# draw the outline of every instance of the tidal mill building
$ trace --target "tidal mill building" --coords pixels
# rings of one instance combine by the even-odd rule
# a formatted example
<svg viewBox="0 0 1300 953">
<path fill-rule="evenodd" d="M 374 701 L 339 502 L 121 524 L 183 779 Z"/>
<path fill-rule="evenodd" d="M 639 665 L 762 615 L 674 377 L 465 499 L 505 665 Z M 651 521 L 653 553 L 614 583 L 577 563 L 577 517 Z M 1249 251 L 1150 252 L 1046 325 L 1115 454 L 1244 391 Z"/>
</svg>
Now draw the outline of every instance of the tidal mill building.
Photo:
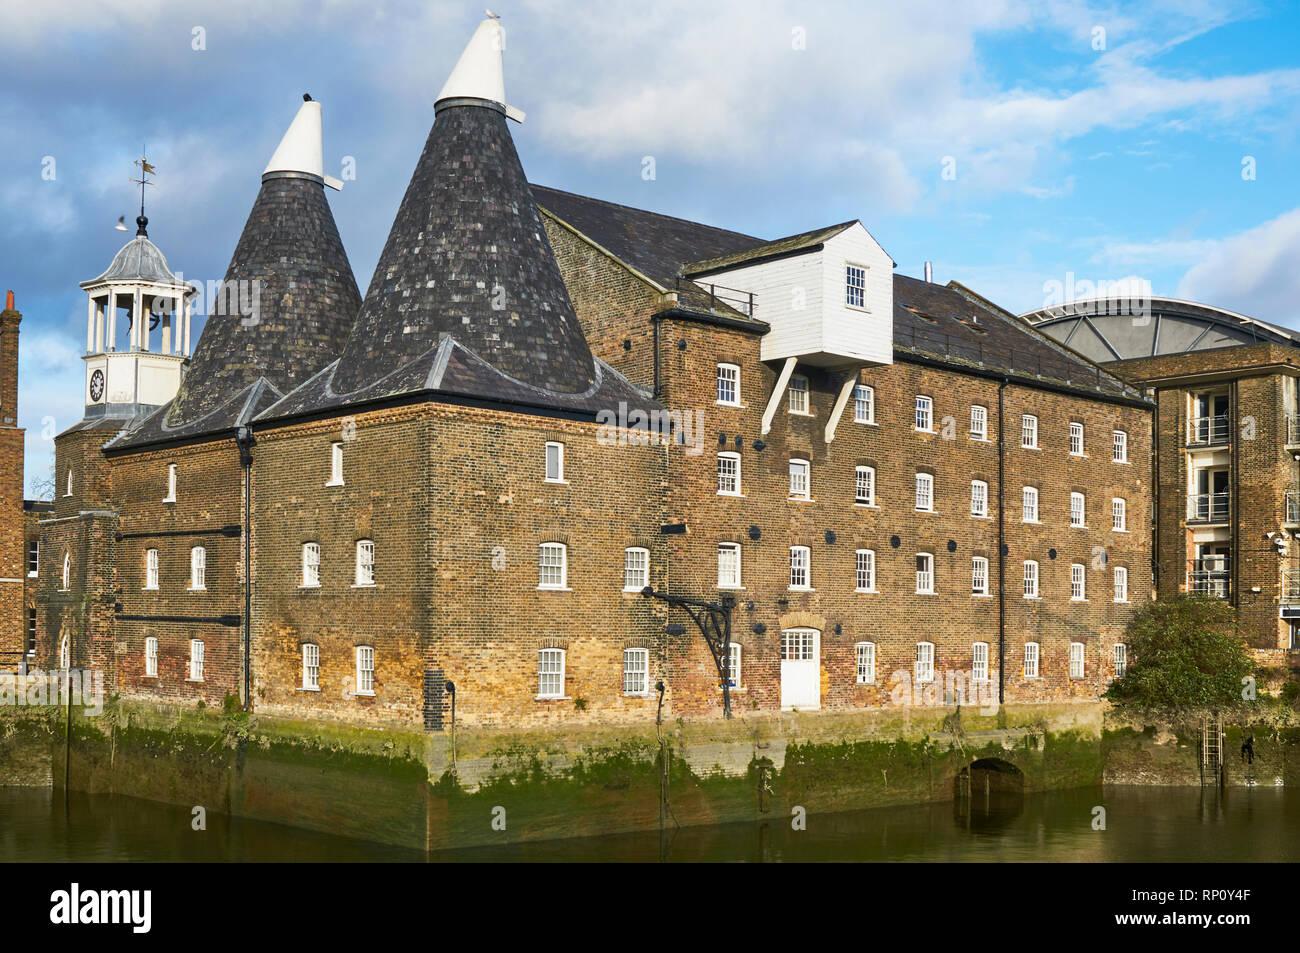
<svg viewBox="0 0 1300 953">
<path fill-rule="evenodd" d="M 851 220 L 772 240 L 528 183 L 510 132 L 523 113 L 506 104 L 498 21 L 481 23 L 434 103 L 434 118 L 367 291 L 361 295 L 327 199 L 320 102 L 304 101 L 270 160 L 202 333 L 190 341 L 196 290 L 177 277 L 141 217 L 138 234 L 85 289 L 85 417 L 57 437 L 53 510 L 23 515 L 3 554 L 24 591 L 25 631 L 9 634 L 27 666 L 97 668 L 122 698 L 217 706 L 230 699 L 260 713 L 442 731 L 455 698 L 457 722 L 484 727 L 649 720 L 755 710 L 852 710 L 976 698 L 1009 703 L 1094 701 L 1126 664 L 1125 623 L 1152 594 L 1154 400 L 1121 375 L 963 286 L 906 278 L 861 221 Z M 17 341 L 17 312 L 0 315 L 0 348 Z"/>
</svg>

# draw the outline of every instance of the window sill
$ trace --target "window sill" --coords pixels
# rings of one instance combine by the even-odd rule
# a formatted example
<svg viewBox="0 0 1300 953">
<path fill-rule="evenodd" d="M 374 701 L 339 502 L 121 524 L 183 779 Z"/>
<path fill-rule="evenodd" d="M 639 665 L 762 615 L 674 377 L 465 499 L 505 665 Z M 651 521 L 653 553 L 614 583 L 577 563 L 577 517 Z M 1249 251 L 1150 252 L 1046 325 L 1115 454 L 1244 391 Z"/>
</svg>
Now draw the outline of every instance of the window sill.
<svg viewBox="0 0 1300 953">
<path fill-rule="evenodd" d="M 993 443 L 988 437 L 977 437 L 972 435 L 970 438 L 970 442 Z"/>
<path fill-rule="evenodd" d="M 1114 599 L 1112 604 L 1131 604 L 1131 601 L 1127 599 Z"/>
<path fill-rule="evenodd" d="M 917 590 L 914 594 L 919 595 L 930 596 L 937 595 L 937 591 L 932 590 L 928 591 L 921 591 Z"/>
<path fill-rule="evenodd" d="M 314 590 L 322 588 L 319 583 L 314 583 L 312 584 L 301 584 L 298 586 L 299 590 Z"/>
<path fill-rule="evenodd" d="M 647 690 L 646 692 L 624 692 L 622 697 L 636 699 L 651 699 L 655 697 L 655 695 Z"/>
<path fill-rule="evenodd" d="M 318 687 L 313 688 L 311 687 L 300 686 L 296 690 L 300 692 L 319 692 L 322 690 Z"/>
<path fill-rule="evenodd" d="M 177 499 L 173 497 L 164 498 L 160 501 L 163 503 L 170 504 L 175 504 L 177 501 Z"/>
<path fill-rule="evenodd" d="M 38 573 L 34 572 L 31 572 L 27 573 L 27 578 L 38 578 Z"/>
<path fill-rule="evenodd" d="M 1090 600 L 1083 598 L 1071 597 L 1070 601 L 1073 603 L 1086 603 Z"/>
<path fill-rule="evenodd" d="M 1124 465 L 1128 465 L 1131 461 L 1127 459 L 1121 460 L 1117 460 L 1113 459 L 1112 462 L 1118 464 Z"/>
<path fill-rule="evenodd" d="M 327 481 L 323 486 L 327 488 L 332 488 L 341 487 L 345 486 L 345 483 L 341 481 L 336 482 L 332 481 Z"/>
<path fill-rule="evenodd" d="M 804 411 L 788 410 L 789 415 L 798 416 L 811 417 L 815 416 L 812 412 Z"/>
<path fill-rule="evenodd" d="M 857 594 L 878 594 L 880 590 L 876 588 L 862 589 L 864 588 L 856 588 L 852 591 Z"/>
<path fill-rule="evenodd" d="M 1022 519 L 1022 525 L 1042 525 L 1041 521 L 1036 519 L 1028 520 L 1026 519 Z"/>
<path fill-rule="evenodd" d="M 718 406 L 741 409 L 745 409 L 747 405 L 737 402 L 715 400 L 715 405 Z"/>
<path fill-rule="evenodd" d="M 971 513 L 971 518 L 982 519 L 991 519 L 991 515 L 987 513 L 983 513 L 979 514 L 975 513 Z"/>
<path fill-rule="evenodd" d="M 1088 459 L 1088 454 L 1084 453 L 1077 454 L 1073 453 L 1068 454 L 1071 458 L 1082 459 Z"/>
<path fill-rule="evenodd" d="M 1073 524 L 1073 523 L 1069 525 L 1071 529 L 1086 529 L 1090 528 L 1085 524 Z"/>
<path fill-rule="evenodd" d="M 571 587 L 540 586 L 539 586 L 538 586 L 536 591 L 545 592 L 571 592 L 573 591 Z"/>
<path fill-rule="evenodd" d="M 377 588 L 376 583 L 366 583 L 364 584 L 352 584 L 350 588 L 355 589 L 372 589 Z"/>
<path fill-rule="evenodd" d="M 932 435 L 937 434 L 937 431 L 931 428 L 921 428 L 913 427 L 914 432 L 921 434 L 928 434 Z"/>
<path fill-rule="evenodd" d="M 992 594 L 987 592 L 981 593 L 976 593 L 972 592 L 972 598 L 992 598 Z"/>
<path fill-rule="evenodd" d="M 796 503 L 807 503 L 816 502 L 815 498 L 809 497 L 788 497 L 786 501 Z"/>
<path fill-rule="evenodd" d="M 197 684 L 202 684 L 206 680 L 202 679 L 186 678 L 184 681 L 188 683 Z"/>
<path fill-rule="evenodd" d="M 872 420 L 860 420 L 854 419 L 853 423 L 870 426 L 877 427 L 880 425 L 876 421 Z"/>
<path fill-rule="evenodd" d="M 801 592 L 799 593 L 816 592 L 815 588 L 811 587 L 788 587 L 787 591 L 792 592 Z"/>
<path fill-rule="evenodd" d="M 145 674 L 140 677 L 146 679 L 153 680 L 157 680 L 158 676 L 155 674 L 151 675 L 149 674 Z"/>
<path fill-rule="evenodd" d="M 375 691 L 355 691 L 353 694 L 358 697 L 375 697 Z"/>
<path fill-rule="evenodd" d="M 141 589 L 142 592 L 150 592 L 159 591 L 159 586 L 146 586 Z M 67 591 L 65 588 L 59 591 Z"/>
<path fill-rule="evenodd" d="M 1125 529 L 1112 529 L 1112 532 L 1116 533 L 1120 533 L 1127 534 L 1129 531 Z"/>
<path fill-rule="evenodd" d="M 571 696 L 549 696 L 535 695 L 535 701 L 568 701 L 572 700 Z"/>
<path fill-rule="evenodd" d="M 1020 449 L 1033 450 L 1037 451 L 1041 449 L 1038 445 L 1030 446 L 1021 444 Z"/>
<path fill-rule="evenodd" d="M 1024 596 L 1022 601 L 1041 601 L 1041 596 Z"/>
<path fill-rule="evenodd" d="M 636 595 L 640 595 L 645 586 L 636 587 L 629 587 L 625 586 L 622 590 L 623 594 Z"/>
<path fill-rule="evenodd" d="M 855 501 L 854 506 L 863 508 L 880 509 L 879 505 L 872 502 L 867 502 Z"/>
<path fill-rule="evenodd" d="M 729 693 L 734 694 L 747 692 L 747 687 L 739 686 L 730 686 L 728 689 Z M 723 690 L 721 686 L 719 686 L 714 689 L 720 695 Z"/>
<path fill-rule="evenodd" d="M 194 587 L 186 587 L 185 591 L 190 592 L 205 592 L 207 591 L 206 587 Z"/>
<path fill-rule="evenodd" d="M 933 514 L 937 512 L 937 511 L 931 508 L 929 509 L 915 508 L 914 512 L 920 513 Z"/>
<path fill-rule="evenodd" d="M 724 497 L 737 498 L 745 498 L 744 494 L 739 492 L 719 491 L 715 495 Z"/>
<path fill-rule="evenodd" d="M 544 479 L 544 483 L 548 484 L 557 485 L 569 485 L 569 481 L 562 479 Z"/>
</svg>

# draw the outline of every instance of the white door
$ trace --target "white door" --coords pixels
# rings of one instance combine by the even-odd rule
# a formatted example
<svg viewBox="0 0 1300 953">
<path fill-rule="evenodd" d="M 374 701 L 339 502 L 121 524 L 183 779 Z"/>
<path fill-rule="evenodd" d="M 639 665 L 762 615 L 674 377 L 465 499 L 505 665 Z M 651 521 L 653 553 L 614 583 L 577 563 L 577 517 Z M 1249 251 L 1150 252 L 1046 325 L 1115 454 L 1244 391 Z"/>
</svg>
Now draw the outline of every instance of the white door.
<svg viewBox="0 0 1300 953">
<path fill-rule="evenodd" d="M 797 708 L 803 710 L 820 708 L 820 634 L 818 630 L 798 628 L 782 631 L 781 680 L 781 705 L 783 709 Z"/>
</svg>

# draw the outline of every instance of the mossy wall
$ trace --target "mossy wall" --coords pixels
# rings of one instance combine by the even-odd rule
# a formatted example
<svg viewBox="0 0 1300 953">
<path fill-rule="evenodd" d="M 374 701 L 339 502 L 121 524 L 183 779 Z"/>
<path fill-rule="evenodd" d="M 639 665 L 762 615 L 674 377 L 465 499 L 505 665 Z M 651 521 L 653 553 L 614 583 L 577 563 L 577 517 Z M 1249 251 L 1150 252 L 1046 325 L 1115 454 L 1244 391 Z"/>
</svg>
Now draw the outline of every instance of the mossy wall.
<svg viewBox="0 0 1300 953">
<path fill-rule="evenodd" d="M 980 758 L 1014 766 L 1028 791 L 1098 784 L 1102 779 L 1100 705 L 1022 706 L 989 717 L 945 708 L 904 713 L 796 713 L 565 731 L 480 731 L 420 735 L 250 717 L 237 711 L 216 712 L 116 701 L 97 718 L 73 717 L 69 782 L 74 790 L 129 795 L 380 842 L 432 850 L 495 843 L 658 829 L 661 820 L 683 826 L 784 818 L 797 806 L 814 815 L 890 805 L 952 799 L 957 773 Z M 0 759 L 17 760 L 21 744 L 40 748 L 57 788 L 63 785 L 63 723 L 0 734 Z"/>
</svg>

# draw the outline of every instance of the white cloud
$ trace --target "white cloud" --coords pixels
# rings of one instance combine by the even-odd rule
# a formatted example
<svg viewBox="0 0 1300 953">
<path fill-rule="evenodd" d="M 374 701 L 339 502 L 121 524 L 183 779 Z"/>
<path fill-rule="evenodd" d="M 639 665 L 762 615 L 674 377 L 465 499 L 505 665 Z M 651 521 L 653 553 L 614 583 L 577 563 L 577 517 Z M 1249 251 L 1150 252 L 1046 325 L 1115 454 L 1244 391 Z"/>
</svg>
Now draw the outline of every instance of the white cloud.
<svg viewBox="0 0 1300 953">
<path fill-rule="evenodd" d="M 1179 297 L 1227 308 L 1253 317 L 1288 326 L 1300 324 L 1297 304 L 1300 300 L 1300 208 L 1296 208 L 1260 225 L 1218 242 L 1212 243 L 1203 258 L 1190 268 L 1179 283 L 1177 293 Z"/>
</svg>

